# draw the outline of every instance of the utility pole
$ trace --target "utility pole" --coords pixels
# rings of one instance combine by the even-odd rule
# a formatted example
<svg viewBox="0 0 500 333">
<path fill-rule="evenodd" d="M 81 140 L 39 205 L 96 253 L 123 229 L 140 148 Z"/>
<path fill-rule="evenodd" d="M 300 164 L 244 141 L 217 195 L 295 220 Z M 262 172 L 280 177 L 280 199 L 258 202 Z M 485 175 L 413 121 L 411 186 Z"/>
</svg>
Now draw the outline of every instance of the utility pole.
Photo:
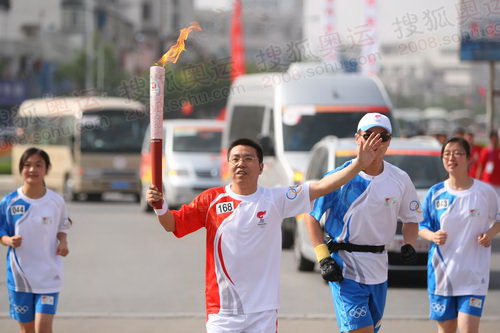
<svg viewBox="0 0 500 333">
<path fill-rule="evenodd" d="M 85 0 L 85 39 L 86 53 L 85 76 L 85 89 L 88 90 L 95 88 L 94 85 L 94 0 Z"/>
</svg>

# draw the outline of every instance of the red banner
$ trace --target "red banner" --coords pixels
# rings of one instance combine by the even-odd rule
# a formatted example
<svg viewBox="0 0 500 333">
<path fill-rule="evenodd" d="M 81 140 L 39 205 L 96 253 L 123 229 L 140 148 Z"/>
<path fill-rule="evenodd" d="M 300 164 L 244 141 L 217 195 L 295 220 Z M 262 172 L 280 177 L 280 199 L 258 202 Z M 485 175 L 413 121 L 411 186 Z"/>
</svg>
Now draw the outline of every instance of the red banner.
<svg viewBox="0 0 500 333">
<path fill-rule="evenodd" d="M 231 22 L 231 53 L 232 61 L 231 76 L 231 80 L 233 80 L 238 76 L 246 73 L 244 40 L 242 24 L 241 17 L 241 12 L 242 8 L 241 4 L 241 0 L 236 0 L 234 3 L 234 7 Z"/>
</svg>

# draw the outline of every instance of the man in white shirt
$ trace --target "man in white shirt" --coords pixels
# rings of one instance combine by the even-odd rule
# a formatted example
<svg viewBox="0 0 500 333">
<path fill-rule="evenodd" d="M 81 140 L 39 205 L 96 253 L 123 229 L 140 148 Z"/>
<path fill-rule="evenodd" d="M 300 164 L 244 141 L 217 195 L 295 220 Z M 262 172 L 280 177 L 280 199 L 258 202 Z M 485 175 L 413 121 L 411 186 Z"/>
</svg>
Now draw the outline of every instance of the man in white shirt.
<svg viewBox="0 0 500 333">
<path fill-rule="evenodd" d="M 411 262 L 417 257 L 414 248 L 418 231 L 418 224 L 422 219 L 415 187 L 406 173 L 383 159 L 391 140 L 392 129 L 389 119 L 384 115 L 377 113 L 368 113 L 360 120 L 355 139 L 360 146 L 373 134 L 378 134 L 382 140 L 381 146 L 377 149 L 373 161 L 342 187 L 316 200 L 313 211 L 306 217 L 305 221 L 320 267 L 323 278 L 329 282 L 333 295 L 337 321 L 341 332 L 377 332 L 381 325 L 387 291 L 388 259 L 384 246 L 394 238 L 398 217 L 403 221 L 403 235 L 405 244 L 402 248 L 403 262 Z M 328 247 L 323 241 L 323 233 L 319 221 L 326 212 L 325 232 L 331 239 Z M 350 166 L 351 160 L 336 169 L 325 174 L 325 178 Z"/>
<path fill-rule="evenodd" d="M 284 218 L 310 211 L 312 200 L 327 193 L 345 183 L 371 162 L 375 155 L 374 151 L 380 144 L 380 139 L 374 134 L 358 149 L 358 158 L 348 167 L 338 174 L 327 177 L 315 183 L 291 187 L 267 188 L 258 186 L 258 179 L 264 168 L 262 148 L 250 139 L 238 139 L 229 146 L 227 156 L 232 177 L 232 183 L 226 186 L 206 190 L 194 199 L 190 204 L 182 206 L 179 211 L 169 210 L 164 199 L 162 210 L 155 210 L 159 221 L 166 231 L 173 232 L 178 238 L 204 227 L 207 231 L 206 240 L 206 291 L 207 333 L 230 332 L 258 332 L 269 333 L 277 331 L 277 311 L 279 307 L 279 277 L 281 258 L 281 222 Z M 146 195 L 149 204 L 162 200 L 162 194 L 152 186 Z"/>
</svg>

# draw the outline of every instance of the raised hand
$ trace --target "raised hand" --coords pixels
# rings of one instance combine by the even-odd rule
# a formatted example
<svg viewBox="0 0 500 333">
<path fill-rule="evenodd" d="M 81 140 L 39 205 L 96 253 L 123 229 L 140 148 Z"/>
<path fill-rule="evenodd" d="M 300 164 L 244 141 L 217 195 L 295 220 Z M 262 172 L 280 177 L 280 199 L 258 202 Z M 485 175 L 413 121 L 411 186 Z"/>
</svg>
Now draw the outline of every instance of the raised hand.
<svg viewBox="0 0 500 333">
<path fill-rule="evenodd" d="M 379 133 L 372 132 L 369 137 L 366 141 L 360 140 L 358 146 L 357 158 L 359 163 L 363 169 L 367 167 L 372 163 L 375 158 L 377 154 L 377 149 L 381 146 L 382 140 Z"/>
</svg>

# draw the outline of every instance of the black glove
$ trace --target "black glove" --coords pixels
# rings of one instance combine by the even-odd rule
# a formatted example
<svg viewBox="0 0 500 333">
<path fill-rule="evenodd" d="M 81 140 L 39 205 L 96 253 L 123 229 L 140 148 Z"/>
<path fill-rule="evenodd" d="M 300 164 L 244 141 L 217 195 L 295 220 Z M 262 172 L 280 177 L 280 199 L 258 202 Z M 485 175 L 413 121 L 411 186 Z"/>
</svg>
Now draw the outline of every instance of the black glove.
<svg viewBox="0 0 500 333">
<path fill-rule="evenodd" d="M 401 257 L 403 264 L 407 264 L 407 265 L 411 264 L 415 264 L 417 260 L 417 255 L 415 250 L 411 244 L 406 244 L 401 247 Z"/>
<path fill-rule="evenodd" d="M 342 271 L 339 265 L 336 263 L 334 259 L 330 257 L 326 257 L 319 262 L 321 274 L 324 280 L 332 282 L 340 282 L 343 280 Z"/>
</svg>

